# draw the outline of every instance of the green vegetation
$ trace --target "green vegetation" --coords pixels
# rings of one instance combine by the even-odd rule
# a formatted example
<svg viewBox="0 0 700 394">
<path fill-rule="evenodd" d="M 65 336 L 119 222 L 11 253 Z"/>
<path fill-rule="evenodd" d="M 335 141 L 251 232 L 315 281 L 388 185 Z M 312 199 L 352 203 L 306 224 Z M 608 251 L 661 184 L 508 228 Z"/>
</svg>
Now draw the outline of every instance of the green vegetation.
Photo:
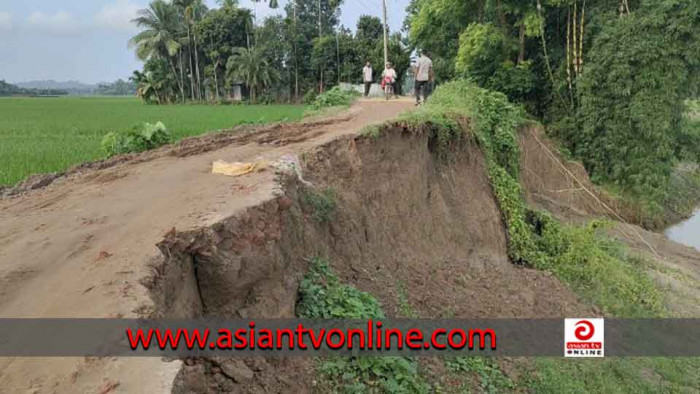
<svg viewBox="0 0 700 394">
<path fill-rule="evenodd" d="M 94 94 L 102 96 L 136 96 L 138 85 L 133 81 L 123 81 L 122 79 L 118 79 L 118 80 L 112 83 L 104 84 L 99 84 L 95 90 L 94 89 Z"/>
<path fill-rule="evenodd" d="M 366 292 L 362 292 L 351 286 L 344 285 L 337 276 L 333 273 L 326 260 L 317 257 L 310 260 L 309 270 L 301 282 L 299 289 L 299 297 L 296 308 L 297 316 L 314 319 L 348 318 L 347 319 L 380 318 L 385 317 L 376 298 Z"/>
<path fill-rule="evenodd" d="M 302 201 L 307 205 L 311 207 L 313 211 L 312 215 L 315 220 L 321 223 L 330 222 L 335 216 L 337 205 L 337 196 L 335 190 L 329 187 L 320 192 L 309 188 L 304 190 L 302 193 Z"/>
<path fill-rule="evenodd" d="M 25 89 L 8 83 L 3 80 L 0 80 L 0 97 L 11 96 L 54 96 L 67 95 L 68 91 L 60 89 Z"/>
<path fill-rule="evenodd" d="M 521 110 L 509 103 L 503 94 L 486 91 L 466 81 L 455 81 L 443 85 L 437 89 L 428 105 L 403 118 L 419 131 L 429 130 L 431 138 L 442 139 L 446 144 L 474 135 L 484 151 L 493 188 L 507 227 L 509 255 L 514 262 L 549 271 L 588 301 L 598 306 L 607 314 L 625 318 L 663 317 L 662 295 L 644 271 L 648 263 L 628 252 L 622 244 L 607 237 L 603 231 L 607 226 L 606 222 L 594 221 L 584 225 L 569 225 L 560 223 L 546 213 L 533 211 L 525 203 L 518 179 L 519 157 L 516 128 L 526 122 Z M 495 362 L 489 359 L 447 359 L 448 370 L 476 374 L 483 389 L 488 392 L 509 391 L 514 387 L 528 387 L 537 392 L 549 393 L 570 392 L 578 393 L 597 392 L 691 392 L 699 384 L 698 359 L 683 359 L 643 358 L 630 360 L 622 359 L 600 361 L 585 361 L 537 360 L 528 375 L 512 383 L 499 371 Z M 459 117 L 470 116 L 472 129 L 458 131 Z"/>
<path fill-rule="evenodd" d="M 523 383 L 537 393 L 646 393 L 650 394 L 663 393 L 695 393 L 700 385 L 700 376 L 697 372 L 700 364 L 697 359 L 691 358 L 630 358 L 628 359 L 582 360 L 541 359 L 536 362 L 536 372 L 532 371 L 523 379 Z"/>
<path fill-rule="evenodd" d="M 134 21 L 142 30 L 130 40 L 130 44 L 144 64 L 143 70 L 135 71 L 131 81 L 138 85 L 138 94 L 145 102 L 162 104 L 187 101 L 223 101 L 238 87 L 254 102 L 298 102 L 310 92 L 321 93 L 341 82 L 361 83 L 361 70 L 366 60 L 371 60 L 376 76 L 384 67 L 383 27 L 379 18 L 365 15 L 359 18 L 356 34 L 339 25 L 340 9 L 345 0 L 296 0 L 285 3 L 283 15 L 272 16 L 254 23 L 254 11 L 240 6 L 238 0 L 221 1 L 218 8 L 209 9 L 203 0 L 152 0 Z M 410 62 L 410 51 L 400 33 L 390 34 L 388 42 L 389 57 L 396 69 L 400 86 Z M 278 6 L 273 0 L 270 5 Z"/>
<path fill-rule="evenodd" d="M 578 127 L 558 130 L 572 152 L 582 159 L 595 181 L 612 183 L 626 193 L 639 198 L 643 208 L 651 214 L 659 212 L 670 193 L 669 180 L 676 161 L 681 158 L 691 133 L 685 130 L 682 118 L 685 111 L 684 101 L 698 88 L 697 77 L 693 75 L 700 50 L 700 36 L 696 31 L 700 26 L 700 7 L 697 1 L 655 1 L 641 1 L 636 11 L 622 19 L 609 15 L 597 20 L 600 29 L 590 50 L 589 67 L 578 85 Z"/>
<path fill-rule="evenodd" d="M 265 57 L 263 51 L 257 47 L 250 48 L 252 49 L 240 48 L 234 49 L 227 63 L 227 82 L 231 84 L 237 81 L 243 81 L 250 90 L 251 102 L 256 104 L 256 94 L 259 89 L 268 87 L 279 78 L 279 74 L 270 64 Z"/>
<path fill-rule="evenodd" d="M 311 107 L 315 110 L 319 110 L 325 108 L 342 106 L 343 107 L 350 106 L 360 94 L 353 90 L 351 91 L 343 91 L 337 86 L 320 95 L 315 98 Z"/>
<path fill-rule="evenodd" d="M 460 373 L 475 374 L 478 379 L 479 386 L 485 393 L 495 393 L 512 391 L 515 387 L 514 383 L 500 370 L 497 363 L 494 359 L 481 357 L 456 357 L 446 359 L 445 364 L 448 370 L 453 373 Z"/>
<path fill-rule="evenodd" d="M 340 391 L 348 393 L 421 393 L 428 392 L 428 387 L 419 376 L 415 360 L 399 357 L 352 357 L 319 360 L 319 370 L 327 381 L 322 383 L 330 391 Z M 379 302 L 371 295 L 344 284 L 339 279 L 332 271 L 325 260 L 321 258 L 313 258 L 310 262 L 309 272 L 301 282 L 297 307 L 297 316 L 305 318 L 366 319 L 385 317 Z"/>
<path fill-rule="evenodd" d="M 162 122 L 159 122 L 154 125 L 149 123 L 141 125 L 136 125 L 125 131 L 111 132 L 104 136 L 101 142 L 102 150 L 107 157 L 109 157 L 120 154 L 133 153 L 137 153 L 156 148 L 166 144 L 171 141 L 170 133 Z"/>
<path fill-rule="evenodd" d="M 417 314 L 413 308 L 409 303 L 404 284 L 399 280 L 398 280 L 396 285 L 398 293 L 397 296 L 397 300 L 399 311 L 398 311 L 400 316 L 406 318 L 418 318 Z"/>
<path fill-rule="evenodd" d="M 61 171 L 81 162 L 103 158 L 100 144 L 104 135 L 110 132 L 125 130 L 138 123 L 161 121 L 167 125 L 173 141 L 215 130 L 233 127 L 237 125 L 300 120 L 305 107 L 288 105 L 260 106 L 214 106 L 196 105 L 144 106 L 135 98 L 85 98 L 70 97 L 66 98 L 0 98 L 0 177 L 0 185 L 11 185 L 31 174 Z"/>
<path fill-rule="evenodd" d="M 700 68 L 696 65 L 700 54 L 700 3 L 694 0 L 643 0 L 611 2 L 604 0 L 539 0 L 527 2 L 516 0 L 412 0 L 405 24 L 410 28 L 410 44 L 431 52 L 438 83 L 464 77 L 484 88 L 505 93 L 511 101 L 522 104 L 530 114 L 546 122 L 548 132 L 561 140 L 563 146 L 584 164 L 594 181 L 609 188 L 639 210 L 643 224 L 652 227 L 664 225 L 666 209 L 686 208 L 679 213 L 688 214 L 688 207 L 679 207 L 677 193 L 682 192 L 672 180 L 674 172 L 685 161 L 698 163 L 700 140 L 697 126 L 683 120 L 686 99 L 697 96 L 700 85 Z"/>
<path fill-rule="evenodd" d="M 532 213 L 538 215 L 537 219 L 531 219 L 539 231 L 535 237 L 537 246 L 544 255 L 535 263 L 535 268 L 553 272 L 559 279 L 568 284 L 587 301 L 601 307 L 604 312 L 620 317 L 663 317 L 662 295 L 644 271 L 645 263 L 640 257 L 630 255 L 620 243 L 612 240 L 605 235 L 603 231 L 609 224 L 601 221 L 592 221 L 582 226 L 562 225 L 546 214 Z"/>
<path fill-rule="evenodd" d="M 433 125 L 430 130 L 441 146 L 448 146 L 451 140 L 458 140 L 473 132 L 485 155 L 492 186 L 507 227 L 509 255 L 513 262 L 552 272 L 561 280 L 607 312 L 626 317 L 658 316 L 661 312 L 661 296 L 643 272 L 643 268 L 634 257 L 628 255 L 619 243 L 606 239 L 599 230 L 602 226 L 598 221 L 582 226 L 563 225 L 544 213 L 532 211 L 524 200 L 519 180 L 520 156 L 516 129 L 526 121 L 523 111 L 509 102 L 504 94 L 485 90 L 465 80 L 459 80 L 441 85 L 426 106 L 407 115 L 404 119 L 420 128 L 421 122 Z M 458 117 L 470 117 L 474 126 L 471 131 L 460 127 Z"/>
</svg>

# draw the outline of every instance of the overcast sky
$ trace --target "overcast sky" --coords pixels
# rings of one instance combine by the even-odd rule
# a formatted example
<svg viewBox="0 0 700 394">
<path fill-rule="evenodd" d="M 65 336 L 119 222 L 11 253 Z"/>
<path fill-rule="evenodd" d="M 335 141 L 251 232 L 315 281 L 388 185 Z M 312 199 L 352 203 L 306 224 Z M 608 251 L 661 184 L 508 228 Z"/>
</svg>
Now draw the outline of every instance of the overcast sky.
<svg viewBox="0 0 700 394">
<path fill-rule="evenodd" d="M 127 48 L 127 41 L 137 30 L 129 21 L 133 19 L 138 9 L 146 7 L 149 0 L 0 0 L 0 78 L 12 82 L 51 79 L 60 81 L 71 80 L 92 83 L 128 78 L 140 65 L 132 51 Z M 342 10 L 341 24 L 354 30 L 358 17 L 363 14 L 381 16 L 381 0 L 346 0 Z M 401 28 L 408 0 L 387 0 L 390 30 L 396 31 Z M 257 6 L 258 19 L 276 12 L 281 12 L 287 0 L 280 0 L 280 10 L 271 10 L 261 2 Z M 240 5 L 253 9 L 251 0 L 241 0 Z M 216 4 L 215 0 L 206 0 L 211 8 Z"/>
</svg>

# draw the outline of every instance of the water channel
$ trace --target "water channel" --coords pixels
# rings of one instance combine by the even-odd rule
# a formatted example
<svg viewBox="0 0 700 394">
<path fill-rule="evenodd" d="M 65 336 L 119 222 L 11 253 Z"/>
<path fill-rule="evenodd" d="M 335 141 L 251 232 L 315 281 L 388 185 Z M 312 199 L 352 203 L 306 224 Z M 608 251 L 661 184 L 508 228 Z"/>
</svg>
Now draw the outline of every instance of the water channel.
<svg viewBox="0 0 700 394">
<path fill-rule="evenodd" d="M 694 212 L 692 217 L 680 223 L 669 228 L 666 232 L 666 236 L 673 241 L 693 247 L 700 250 L 700 208 Z"/>
</svg>

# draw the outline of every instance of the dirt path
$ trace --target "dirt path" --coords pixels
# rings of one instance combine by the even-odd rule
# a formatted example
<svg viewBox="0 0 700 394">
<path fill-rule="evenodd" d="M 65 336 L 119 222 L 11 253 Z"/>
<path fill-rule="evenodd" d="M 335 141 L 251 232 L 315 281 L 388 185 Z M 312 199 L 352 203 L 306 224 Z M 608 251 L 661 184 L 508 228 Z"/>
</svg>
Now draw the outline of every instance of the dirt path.
<svg viewBox="0 0 700 394">
<path fill-rule="evenodd" d="M 274 161 L 288 153 L 299 153 L 345 134 L 357 133 L 364 126 L 393 118 L 413 105 L 410 100 L 388 101 L 361 101 L 334 122 L 274 127 L 245 137 L 208 138 L 174 148 L 154 160 L 126 162 L 101 171 L 88 171 L 27 195 L 0 201 L 0 318 L 71 317 L 95 318 L 118 317 L 136 317 L 152 307 L 146 289 L 138 282 L 148 274 L 147 260 L 160 254 L 155 245 L 174 227 L 179 231 L 206 226 L 271 196 L 276 187 L 273 171 L 269 170 L 237 178 L 211 174 L 211 163 L 219 159 L 231 162 Z M 0 392 L 158 392 L 168 388 L 179 368 L 179 362 L 165 363 L 158 359 L 129 360 L 107 359 L 0 359 Z"/>
</svg>

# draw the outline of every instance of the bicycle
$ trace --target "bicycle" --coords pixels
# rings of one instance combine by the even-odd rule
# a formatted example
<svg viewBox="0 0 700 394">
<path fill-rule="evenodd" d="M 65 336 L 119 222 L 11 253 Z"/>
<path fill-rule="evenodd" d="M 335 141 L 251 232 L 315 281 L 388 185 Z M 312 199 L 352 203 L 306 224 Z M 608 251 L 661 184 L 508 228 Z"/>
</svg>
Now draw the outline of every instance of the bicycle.
<svg viewBox="0 0 700 394">
<path fill-rule="evenodd" d="M 386 84 L 384 87 L 384 95 L 385 95 L 387 100 L 389 100 L 394 94 L 394 85 L 392 84 Z"/>
</svg>

